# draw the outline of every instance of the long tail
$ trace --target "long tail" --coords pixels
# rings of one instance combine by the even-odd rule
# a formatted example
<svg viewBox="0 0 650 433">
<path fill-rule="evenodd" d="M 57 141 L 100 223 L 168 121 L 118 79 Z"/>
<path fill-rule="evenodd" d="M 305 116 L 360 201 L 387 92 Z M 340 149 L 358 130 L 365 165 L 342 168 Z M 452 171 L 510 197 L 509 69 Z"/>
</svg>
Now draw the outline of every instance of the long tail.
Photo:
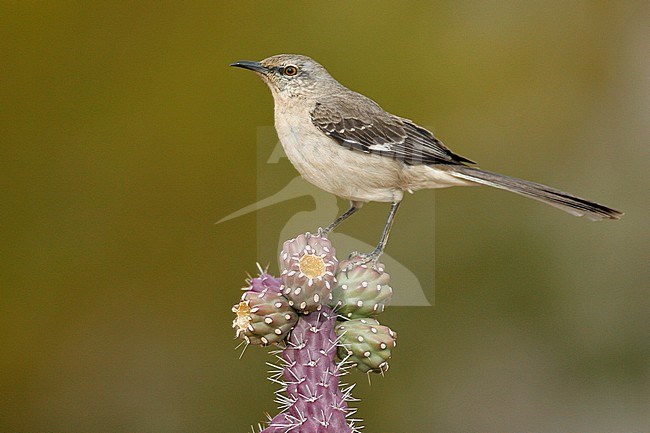
<svg viewBox="0 0 650 433">
<path fill-rule="evenodd" d="M 446 167 L 449 173 L 459 178 L 513 192 L 542 202 L 555 207 L 576 216 L 586 216 L 589 220 L 619 219 L 623 213 L 600 204 L 583 199 L 562 191 L 537 183 L 507 176 L 467 166 L 455 165 Z"/>
</svg>

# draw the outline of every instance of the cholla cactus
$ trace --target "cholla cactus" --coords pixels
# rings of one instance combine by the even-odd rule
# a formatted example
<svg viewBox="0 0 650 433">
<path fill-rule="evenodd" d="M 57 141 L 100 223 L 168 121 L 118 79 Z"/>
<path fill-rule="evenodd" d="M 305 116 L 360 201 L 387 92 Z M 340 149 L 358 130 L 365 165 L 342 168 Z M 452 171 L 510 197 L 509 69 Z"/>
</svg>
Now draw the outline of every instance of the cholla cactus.
<svg viewBox="0 0 650 433">
<path fill-rule="evenodd" d="M 353 363 L 362 371 L 384 373 L 388 368 L 387 361 L 395 344 L 396 333 L 370 317 L 381 313 L 391 297 L 392 289 L 388 286 L 389 278 L 380 264 L 374 269 L 364 265 L 348 267 L 351 262 L 344 260 L 339 268 L 333 247 L 327 238 L 306 233 L 284 243 L 280 258 L 281 278 L 275 278 L 260 269 L 260 276 L 251 280 L 240 302 L 233 307 L 236 317 L 233 323 L 237 336 L 250 344 L 259 345 L 276 344 L 284 348 L 278 358 L 279 362 L 270 380 L 281 385 L 276 401 L 280 404 L 281 413 L 270 419 L 268 426 L 262 433 L 352 433 L 359 432 L 350 416 L 357 411 L 348 407 L 354 385 L 340 388 L 339 377 L 346 374 Z M 336 362 L 337 354 L 342 361 Z"/>
<path fill-rule="evenodd" d="M 289 299 L 291 305 L 299 311 L 305 314 L 314 311 L 319 310 L 331 300 L 331 292 L 335 279 L 334 273 L 336 270 L 337 260 L 335 256 L 335 251 L 329 240 L 323 237 L 306 233 L 284 243 L 280 258 L 281 277 L 284 284 L 283 294 Z"/>
<path fill-rule="evenodd" d="M 339 324 L 336 328 L 336 332 L 340 339 L 340 343 L 338 351 L 339 357 L 353 363 L 359 369 L 364 372 L 372 372 L 383 373 L 389 369 L 388 359 L 391 357 L 391 349 L 396 347 L 396 340 L 397 334 L 389 328 L 380 324 L 377 320 L 369 318 L 364 319 L 355 319 Z"/>
<path fill-rule="evenodd" d="M 279 399 L 285 410 L 273 418 L 263 433 L 287 433 L 291 432 L 310 433 L 351 433 L 355 431 L 346 418 L 354 412 L 348 410 L 347 402 L 350 398 L 351 389 L 343 390 L 339 388 L 339 378 L 343 373 L 334 362 L 337 345 L 337 339 L 334 330 L 336 315 L 325 305 L 321 310 L 301 317 L 287 343 L 287 347 L 279 357 L 281 369 L 276 376 L 284 378 L 284 384 L 280 392 L 287 392 Z"/>
<path fill-rule="evenodd" d="M 376 269 L 363 264 L 347 270 L 350 260 L 340 262 L 339 271 L 336 275 L 337 282 L 332 292 L 332 302 L 337 313 L 347 318 L 355 318 L 376 316 L 384 311 L 385 305 L 389 303 L 392 297 L 392 289 L 388 284 L 390 280 L 389 274 L 385 273 L 383 264 L 378 264 Z"/>
</svg>

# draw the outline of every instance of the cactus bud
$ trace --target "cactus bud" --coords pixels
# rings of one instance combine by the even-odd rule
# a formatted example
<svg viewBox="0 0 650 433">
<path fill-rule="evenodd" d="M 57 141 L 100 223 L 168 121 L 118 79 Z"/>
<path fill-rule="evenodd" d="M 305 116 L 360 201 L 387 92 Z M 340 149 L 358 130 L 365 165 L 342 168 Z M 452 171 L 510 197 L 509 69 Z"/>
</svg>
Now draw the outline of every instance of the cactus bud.
<svg viewBox="0 0 650 433">
<path fill-rule="evenodd" d="M 334 274 L 336 270 L 337 262 L 334 249 L 330 241 L 326 238 L 306 233 L 284 243 L 280 256 L 280 262 L 281 276 L 284 287 L 282 292 L 289 300 L 289 304 L 299 311 L 306 314 L 312 311 L 319 310 L 331 300 L 331 290 L 336 280 Z"/>
<path fill-rule="evenodd" d="M 371 372 L 382 373 L 388 370 L 388 360 L 391 356 L 391 349 L 395 347 L 397 334 L 389 328 L 382 325 L 375 319 L 368 318 L 366 319 L 355 319 L 344 322 L 340 324 L 336 327 L 336 332 L 340 339 L 338 350 L 338 355 L 340 358 L 356 364 L 357 368 L 364 372 Z"/>
<path fill-rule="evenodd" d="M 259 345 L 267 345 L 277 343 L 284 340 L 297 321 L 297 314 L 294 309 L 289 306 L 289 302 L 281 293 L 269 290 L 261 292 L 250 290 L 244 293 L 239 303 L 233 306 L 232 310 L 237 316 L 233 321 L 233 326 L 236 330 L 236 337 L 241 338 L 250 344 Z"/>
<path fill-rule="evenodd" d="M 385 305 L 389 303 L 392 297 L 392 289 L 388 284 L 391 276 L 383 271 L 383 265 L 379 263 L 376 270 L 366 265 L 358 265 L 350 269 L 346 269 L 351 260 L 345 260 L 340 263 L 339 271 L 336 275 L 337 281 L 333 289 L 331 305 L 337 313 L 347 318 L 358 318 L 375 316 L 384 311 Z"/>
</svg>

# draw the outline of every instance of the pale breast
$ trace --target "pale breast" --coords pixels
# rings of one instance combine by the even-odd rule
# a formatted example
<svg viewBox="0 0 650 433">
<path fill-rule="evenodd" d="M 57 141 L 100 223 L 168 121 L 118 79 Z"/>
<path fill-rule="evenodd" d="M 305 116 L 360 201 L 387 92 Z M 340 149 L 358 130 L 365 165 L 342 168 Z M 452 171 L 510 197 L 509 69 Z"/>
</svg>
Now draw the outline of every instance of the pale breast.
<svg viewBox="0 0 650 433">
<path fill-rule="evenodd" d="M 370 155 L 344 148 L 325 135 L 312 124 L 307 111 L 278 111 L 276 106 L 275 126 L 286 155 L 304 179 L 325 191 L 350 200 L 391 202 L 401 200 L 403 192 L 400 186 L 400 163 L 375 155 Z"/>
</svg>

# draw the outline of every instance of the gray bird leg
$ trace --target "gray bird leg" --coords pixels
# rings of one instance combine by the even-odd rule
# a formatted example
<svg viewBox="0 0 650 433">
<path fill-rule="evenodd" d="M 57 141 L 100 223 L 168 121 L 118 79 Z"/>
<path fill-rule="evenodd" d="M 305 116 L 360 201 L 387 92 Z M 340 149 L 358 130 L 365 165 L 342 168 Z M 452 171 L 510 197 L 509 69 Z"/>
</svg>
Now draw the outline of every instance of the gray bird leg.
<svg viewBox="0 0 650 433">
<path fill-rule="evenodd" d="M 391 203 L 390 211 L 379 243 L 375 250 L 370 255 L 376 254 L 378 258 L 383 252 L 385 247 L 398 209 L 401 202 Z"/>
<path fill-rule="evenodd" d="M 384 250 L 387 243 L 394 220 L 398 209 L 401 202 L 395 202 L 397 203 L 392 203 L 388 217 L 380 240 L 376 248 L 370 254 L 365 254 L 351 253 L 350 258 L 355 256 L 359 257 L 346 266 L 346 272 L 356 266 L 361 264 L 372 263 L 373 268 L 376 267 L 377 262 Z"/>
<path fill-rule="evenodd" d="M 318 230 L 321 236 L 326 236 L 336 227 L 342 222 L 353 214 L 358 210 L 359 210 L 361 206 L 357 206 L 352 201 L 349 209 L 334 220 L 327 228 Z"/>
</svg>

